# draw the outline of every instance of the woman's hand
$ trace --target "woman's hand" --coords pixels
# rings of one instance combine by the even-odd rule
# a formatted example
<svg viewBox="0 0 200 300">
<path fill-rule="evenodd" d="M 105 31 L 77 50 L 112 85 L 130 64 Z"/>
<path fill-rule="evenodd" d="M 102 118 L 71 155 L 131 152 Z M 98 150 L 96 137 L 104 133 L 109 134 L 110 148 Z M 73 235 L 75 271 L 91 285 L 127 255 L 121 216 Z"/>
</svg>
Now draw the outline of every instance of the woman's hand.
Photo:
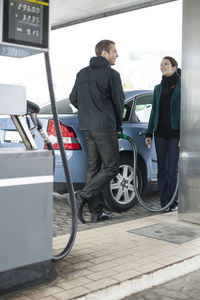
<svg viewBox="0 0 200 300">
<path fill-rule="evenodd" d="M 149 137 L 147 137 L 146 139 L 145 137 L 145 142 L 148 148 L 149 149 L 150 149 L 152 141 L 153 140 Z"/>
</svg>

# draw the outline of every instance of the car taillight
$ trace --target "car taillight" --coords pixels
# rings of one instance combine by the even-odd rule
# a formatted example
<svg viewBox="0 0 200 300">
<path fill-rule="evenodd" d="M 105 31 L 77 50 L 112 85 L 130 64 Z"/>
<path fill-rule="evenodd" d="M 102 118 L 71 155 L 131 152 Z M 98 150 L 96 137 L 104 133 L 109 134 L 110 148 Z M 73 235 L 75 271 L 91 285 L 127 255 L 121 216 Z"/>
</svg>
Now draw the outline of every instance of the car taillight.
<svg viewBox="0 0 200 300">
<path fill-rule="evenodd" d="M 65 149 L 68 150 L 80 150 L 82 149 L 80 143 L 79 143 L 77 135 L 72 127 L 64 124 L 61 122 L 60 121 L 61 132 Z M 49 138 L 52 143 L 55 150 L 59 150 L 59 144 L 58 144 L 56 132 L 55 125 L 53 120 L 49 120 L 47 132 L 49 136 Z M 47 149 L 47 147 L 45 144 L 45 149 Z"/>
</svg>

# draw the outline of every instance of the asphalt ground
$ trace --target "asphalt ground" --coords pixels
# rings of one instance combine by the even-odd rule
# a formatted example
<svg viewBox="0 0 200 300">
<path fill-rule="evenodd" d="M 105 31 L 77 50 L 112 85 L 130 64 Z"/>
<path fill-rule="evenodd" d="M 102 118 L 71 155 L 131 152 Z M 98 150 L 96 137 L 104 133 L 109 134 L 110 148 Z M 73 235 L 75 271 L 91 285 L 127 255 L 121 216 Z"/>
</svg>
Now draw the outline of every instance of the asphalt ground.
<svg viewBox="0 0 200 300">
<path fill-rule="evenodd" d="M 136 294 L 130 295 L 122 300 L 183 300 L 200 300 L 200 270 L 197 271 L 193 272 L 161 285 L 152 288 Z M 53 231 L 53 235 L 56 236 L 64 234 L 69 233 L 71 229 L 71 211 L 69 203 L 69 195 L 67 194 L 62 195 L 54 194 L 54 214 Z M 82 224 L 78 221 L 78 232 L 81 231 L 99 227 L 104 226 L 109 226 L 109 225 L 136 219 L 140 218 L 144 218 L 155 214 L 144 209 L 140 204 L 136 203 L 133 208 L 128 211 L 121 213 L 112 212 L 113 217 L 111 221 L 102 222 L 98 223 L 92 223 Z M 149 192 L 142 195 L 144 202 L 149 205 L 159 206 L 158 192 Z M 86 218 L 90 218 L 88 213 L 86 210 L 85 214 Z M 99 300 L 105 300 L 103 299 L 96 299 Z"/>
</svg>

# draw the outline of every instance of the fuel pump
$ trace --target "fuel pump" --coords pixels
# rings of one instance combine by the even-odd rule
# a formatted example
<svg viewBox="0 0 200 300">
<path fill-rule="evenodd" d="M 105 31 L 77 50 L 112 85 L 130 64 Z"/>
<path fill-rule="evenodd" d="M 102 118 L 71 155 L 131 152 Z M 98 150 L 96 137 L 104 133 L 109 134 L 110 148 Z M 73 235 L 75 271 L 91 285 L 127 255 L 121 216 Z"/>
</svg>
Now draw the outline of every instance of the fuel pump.
<svg viewBox="0 0 200 300">
<path fill-rule="evenodd" d="M 53 257 L 52 240 L 52 217 L 53 209 L 52 205 L 53 173 L 53 157 L 52 152 L 38 150 L 27 124 L 24 120 L 24 116 L 28 115 L 51 151 L 51 146 L 47 135 L 37 117 L 38 107 L 26 99 L 25 87 L 7 85 L 0 85 L 0 93 L 1 101 L 0 114 L 9 114 L 25 145 L 25 150 L 19 149 L 13 150 L 4 148 L 0 150 L 0 195 L 1 199 L 0 206 L 0 236 L 2 243 L 0 253 L 0 293 L 23 287 L 32 284 L 51 280 L 55 275 L 52 261 L 60 260 L 69 253 L 75 240 L 77 229 L 77 211 L 75 197 L 60 129 L 53 87 L 48 45 L 50 28 L 49 17 L 49 0 L 0 0 L 0 55 L 21 58 L 40 53 L 44 53 L 49 91 L 53 114 L 64 170 L 69 191 L 72 211 L 72 229 L 70 237 L 65 249 L 59 254 Z"/>
</svg>

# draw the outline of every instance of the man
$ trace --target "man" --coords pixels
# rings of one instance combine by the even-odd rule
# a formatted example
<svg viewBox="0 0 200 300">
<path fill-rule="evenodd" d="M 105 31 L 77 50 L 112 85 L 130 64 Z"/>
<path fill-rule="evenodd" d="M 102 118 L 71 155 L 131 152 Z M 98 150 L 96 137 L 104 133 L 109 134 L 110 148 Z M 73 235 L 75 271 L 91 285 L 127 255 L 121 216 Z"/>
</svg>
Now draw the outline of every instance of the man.
<svg viewBox="0 0 200 300">
<path fill-rule="evenodd" d="M 85 223 L 82 213 L 84 204 L 88 203 L 89 210 L 91 214 L 91 222 L 98 222 L 111 219 L 112 215 L 104 212 L 101 198 L 101 194 L 106 184 L 118 174 L 119 168 L 119 156 L 117 132 L 121 132 L 124 97 L 121 81 L 119 73 L 111 68 L 111 65 L 115 65 L 115 61 L 118 56 L 114 41 L 102 40 L 96 45 L 95 50 L 97 56 L 91 58 L 89 66 L 79 71 L 76 78 L 75 84 L 69 98 L 72 104 L 78 109 L 79 129 L 82 131 L 85 142 L 88 162 L 85 187 L 80 191 L 76 193 L 78 209 L 78 216 L 81 222 Z"/>
</svg>

